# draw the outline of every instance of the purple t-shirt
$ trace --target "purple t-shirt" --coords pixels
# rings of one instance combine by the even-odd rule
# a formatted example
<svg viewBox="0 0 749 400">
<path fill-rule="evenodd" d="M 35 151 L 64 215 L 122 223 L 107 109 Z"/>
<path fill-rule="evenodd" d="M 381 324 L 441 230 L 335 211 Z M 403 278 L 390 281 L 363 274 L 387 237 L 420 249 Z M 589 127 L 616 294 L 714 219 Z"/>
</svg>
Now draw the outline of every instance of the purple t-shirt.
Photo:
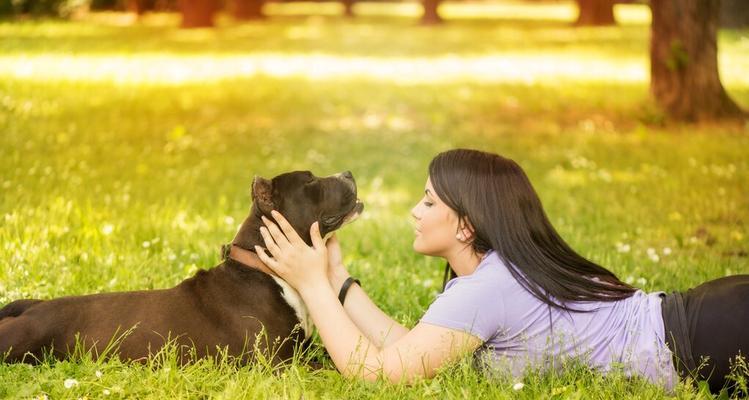
<svg viewBox="0 0 749 400">
<path fill-rule="evenodd" d="M 484 340 L 476 355 L 485 363 L 500 370 L 509 370 L 515 377 L 520 377 L 526 368 L 558 368 L 563 360 L 570 358 L 581 358 L 589 365 L 604 373 L 617 368 L 627 375 L 641 375 L 671 391 L 678 378 L 671 360 L 671 353 L 664 343 L 664 329 L 659 292 L 647 294 L 639 290 L 627 299 L 609 302 L 588 302 L 570 303 L 571 308 L 590 312 L 570 312 L 547 306 L 520 285 L 495 252 L 489 252 L 472 274 L 455 278 L 448 282 L 444 291 L 435 300 L 421 319 L 422 322 L 467 332 Z"/>
</svg>

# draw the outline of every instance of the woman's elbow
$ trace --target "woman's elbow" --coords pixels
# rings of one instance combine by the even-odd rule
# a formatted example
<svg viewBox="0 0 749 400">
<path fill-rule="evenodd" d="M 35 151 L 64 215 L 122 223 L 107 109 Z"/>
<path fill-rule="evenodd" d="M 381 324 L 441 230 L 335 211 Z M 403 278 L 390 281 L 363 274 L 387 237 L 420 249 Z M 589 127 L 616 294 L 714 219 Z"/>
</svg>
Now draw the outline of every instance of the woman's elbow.
<svg viewBox="0 0 749 400">
<path fill-rule="evenodd" d="M 409 368 L 403 365 L 394 365 L 389 368 L 385 365 L 382 377 L 390 383 L 395 384 L 411 385 L 432 377 L 435 374 L 430 374 L 423 368 Z"/>
<path fill-rule="evenodd" d="M 410 385 L 428 377 L 425 374 L 411 373 L 401 368 L 381 368 L 376 370 L 363 368 L 359 368 L 357 369 L 348 369 L 342 372 L 344 378 L 356 380 L 361 380 L 368 382 L 384 381 L 393 384 L 403 384 Z"/>
<path fill-rule="evenodd" d="M 363 364 L 355 365 L 350 365 L 341 372 L 343 376 L 348 379 L 359 379 L 369 382 L 373 382 L 381 380 L 393 384 L 404 384 L 409 385 L 430 378 L 435 375 L 435 371 L 422 364 L 416 365 L 412 365 L 404 364 L 402 359 L 394 360 L 378 356 L 374 357 Z"/>
</svg>

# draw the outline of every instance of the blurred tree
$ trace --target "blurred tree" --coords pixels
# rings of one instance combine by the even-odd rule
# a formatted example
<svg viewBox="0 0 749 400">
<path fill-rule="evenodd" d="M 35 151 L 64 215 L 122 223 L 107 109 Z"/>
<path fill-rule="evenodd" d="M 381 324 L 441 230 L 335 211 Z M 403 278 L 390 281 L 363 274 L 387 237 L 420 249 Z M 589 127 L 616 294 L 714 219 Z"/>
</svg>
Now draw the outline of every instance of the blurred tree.
<svg viewBox="0 0 749 400">
<path fill-rule="evenodd" d="M 230 4 L 231 12 L 234 18 L 240 20 L 256 20 L 265 18 L 265 15 L 262 10 L 265 0 L 233 0 Z"/>
<path fill-rule="evenodd" d="M 720 22 L 722 27 L 731 28 L 738 28 L 749 27 L 749 0 L 722 0 L 721 5 Z"/>
<path fill-rule="evenodd" d="M 148 1 L 144 0 L 127 0 L 127 7 L 128 11 L 133 12 L 140 16 L 145 13 L 149 9 L 151 5 Z"/>
<path fill-rule="evenodd" d="M 0 0 L 0 17 L 12 15 L 15 13 L 14 9 L 13 4 L 10 0 Z"/>
<path fill-rule="evenodd" d="M 421 20 L 421 24 L 426 25 L 433 25 L 442 23 L 443 21 L 438 12 L 438 8 L 441 0 L 422 0 L 423 7 L 424 13 Z"/>
<path fill-rule="evenodd" d="M 180 8 L 182 16 L 181 28 L 214 27 L 214 16 L 218 8 L 217 0 L 180 0 Z"/>
<path fill-rule="evenodd" d="M 145 12 L 157 11 L 156 12 L 179 12 L 179 5 L 177 0 L 92 0 L 91 9 L 104 10 L 119 10 L 125 8 L 130 11 L 142 16 Z"/>
<path fill-rule="evenodd" d="M 342 0 L 342 1 L 344 8 L 344 15 L 347 17 L 353 17 L 354 15 L 353 10 L 354 0 Z"/>
<path fill-rule="evenodd" d="M 60 17 L 67 18 L 78 8 L 85 4 L 75 0 L 0 0 L 0 17 L 4 16 L 19 15 L 38 17 L 45 16 Z"/>
<path fill-rule="evenodd" d="M 580 26 L 597 26 L 612 25 L 616 24 L 614 16 L 613 7 L 616 0 L 576 0 L 578 5 L 579 14 L 575 25 Z"/>
<path fill-rule="evenodd" d="M 743 114 L 741 110 L 727 94 L 720 81 L 717 64 L 717 33 L 720 5 L 718 0 L 652 0 L 650 4 L 652 13 L 651 40 L 650 52 L 651 62 L 651 80 L 650 89 L 657 103 L 673 118 L 689 121 L 700 121 L 721 118 L 739 117 Z"/>
</svg>

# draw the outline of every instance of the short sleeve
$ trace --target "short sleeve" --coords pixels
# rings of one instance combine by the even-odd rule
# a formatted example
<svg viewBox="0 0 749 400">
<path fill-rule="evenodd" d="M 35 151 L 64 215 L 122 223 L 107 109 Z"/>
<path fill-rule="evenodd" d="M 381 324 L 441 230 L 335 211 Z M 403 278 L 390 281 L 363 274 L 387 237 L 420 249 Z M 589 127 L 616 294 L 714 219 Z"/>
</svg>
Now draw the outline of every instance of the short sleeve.
<svg viewBox="0 0 749 400">
<path fill-rule="evenodd" d="M 460 277 L 434 300 L 420 321 L 425 323 L 462 331 L 475 335 L 485 342 L 492 338 L 503 327 L 505 316 L 504 302 L 501 296 L 500 283 L 492 276 L 472 276 Z"/>
</svg>

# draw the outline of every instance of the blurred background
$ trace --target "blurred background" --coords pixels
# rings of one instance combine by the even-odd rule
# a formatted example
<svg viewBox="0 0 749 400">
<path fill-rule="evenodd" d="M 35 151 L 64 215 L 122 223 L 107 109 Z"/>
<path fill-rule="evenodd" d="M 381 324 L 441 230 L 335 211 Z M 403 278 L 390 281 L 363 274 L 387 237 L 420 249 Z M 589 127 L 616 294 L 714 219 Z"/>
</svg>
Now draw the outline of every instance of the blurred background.
<svg viewBox="0 0 749 400">
<path fill-rule="evenodd" d="M 0 0 L 0 306 L 21 298 L 168 287 L 219 262 L 220 245 L 230 241 L 251 207 L 249 187 L 255 174 L 267 178 L 299 168 L 322 176 L 351 169 L 366 207 L 362 218 L 339 233 L 347 264 L 379 306 L 408 326 L 416 321 L 441 288 L 443 262 L 413 253 L 410 209 L 422 196 L 428 162 L 438 152 L 458 146 L 496 152 L 517 161 L 528 173 L 554 226 L 573 248 L 643 290 L 682 290 L 708 279 L 749 271 L 749 4 L 746 0 L 560 1 L 350 1 L 342 2 L 230 0 Z M 130 366 L 59 363 L 34 369 L 0 365 L 0 397 L 74 396 L 61 385 L 64 378 L 105 368 L 106 390 L 136 397 L 246 397 L 249 389 L 270 393 L 336 393 L 332 397 L 366 397 L 372 388 L 327 375 L 250 375 L 201 366 L 167 373 Z M 559 380 L 552 377 L 524 389 L 528 399 L 578 391 L 582 397 L 659 397 L 660 389 L 622 379 L 618 385 L 590 383 L 593 375 L 573 374 Z M 421 398 L 431 396 L 514 398 L 511 389 L 459 374 L 409 388 L 385 387 L 381 398 Z M 99 380 L 82 378 L 75 397 L 100 393 Z"/>
</svg>

